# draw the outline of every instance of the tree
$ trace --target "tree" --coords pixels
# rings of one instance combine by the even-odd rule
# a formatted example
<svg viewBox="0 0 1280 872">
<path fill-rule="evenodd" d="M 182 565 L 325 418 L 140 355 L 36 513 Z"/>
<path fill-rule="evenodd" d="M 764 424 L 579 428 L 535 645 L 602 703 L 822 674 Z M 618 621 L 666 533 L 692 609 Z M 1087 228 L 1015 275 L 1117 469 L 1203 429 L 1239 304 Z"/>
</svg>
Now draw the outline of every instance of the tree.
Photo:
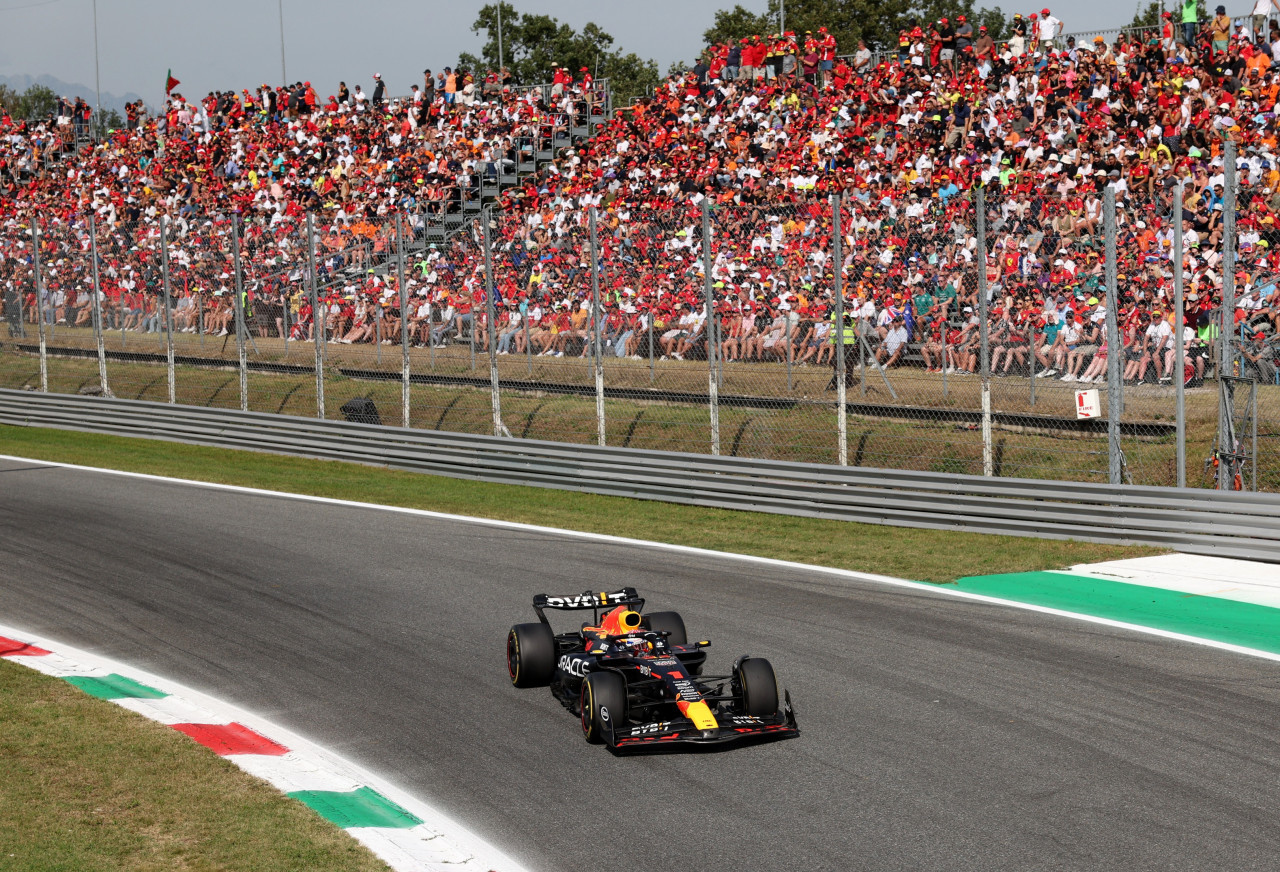
<svg viewBox="0 0 1280 872">
<path fill-rule="evenodd" d="M 1149 2 L 1145 10 L 1139 5 L 1133 19 L 1127 27 L 1134 28 L 1155 26 L 1160 24 L 1160 19 L 1163 8 L 1162 4 L 1158 2 Z"/>
<path fill-rule="evenodd" d="M 707 45 L 721 45 L 733 40 L 740 40 L 745 37 L 776 31 L 777 19 L 765 14 L 758 14 L 744 8 L 740 5 L 736 5 L 730 10 L 717 10 L 712 27 L 704 31 L 704 39 Z"/>
<path fill-rule="evenodd" d="M 580 32 L 548 15 L 523 13 L 519 15 L 508 2 L 483 6 L 471 28 L 474 33 L 485 32 L 486 38 L 479 56 L 462 54 L 458 65 L 480 71 L 500 68 L 497 31 L 499 8 L 501 12 L 503 42 L 502 61 L 517 82 L 528 84 L 549 83 L 558 67 L 565 67 L 577 77 L 584 67 L 598 78 L 609 78 L 616 101 L 626 102 L 650 90 L 660 82 L 656 62 L 614 48 L 614 38 L 594 23 L 588 22 Z"/>
<path fill-rule="evenodd" d="M 19 117 L 18 107 L 22 98 L 16 91 L 6 85 L 0 85 L 0 112 L 9 114 L 12 117 Z"/>
<path fill-rule="evenodd" d="M 865 39 L 869 47 L 885 51 L 897 49 L 899 30 L 919 25 L 926 26 L 942 17 L 954 18 L 964 14 L 977 31 L 979 24 L 985 24 L 994 40 L 1003 37 L 1007 27 L 1004 14 L 999 8 L 975 8 L 973 0 L 785 0 L 785 29 L 800 36 L 824 26 L 835 36 L 842 54 L 853 53 L 859 39 Z M 763 32 L 775 31 L 782 11 L 780 0 L 770 0 L 767 15 L 757 17 L 763 19 Z M 731 10 L 717 13 L 716 22 L 737 20 L 735 13 L 741 6 Z"/>
<path fill-rule="evenodd" d="M 979 26 L 986 26 L 989 35 L 994 41 L 999 42 L 1005 39 L 1012 31 L 1007 18 L 1000 7 L 989 8 L 983 8 L 978 11 L 974 22 L 975 34 Z"/>
<path fill-rule="evenodd" d="M 49 117 L 56 111 L 58 98 L 57 93 L 47 86 L 36 84 L 32 84 L 23 94 L 14 115 L 21 118 L 34 119 L 41 119 Z"/>
<path fill-rule="evenodd" d="M 103 136 L 112 131 L 123 127 L 125 122 L 118 111 L 114 109 L 105 109 L 94 115 L 96 132 L 99 137 Z"/>
<path fill-rule="evenodd" d="M 1133 28 L 1157 26 L 1161 24 L 1161 14 L 1166 8 L 1165 4 L 1160 2 L 1149 2 L 1145 8 L 1140 5 L 1128 27 Z M 1181 0 L 1175 0 L 1167 6 L 1173 16 L 1173 20 L 1180 28 L 1181 16 Z M 1197 0 L 1197 21 L 1206 21 L 1209 17 L 1205 0 Z"/>
<path fill-rule="evenodd" d="M 601 67 L 600 76 L 608 79 L 613 93 L 615 106 L 629 106 L 635 98 L 648 95 L 657 87 L 661 80 L 656 61 L 642 58 L 634 53 L 625 54 L 613 53 L 606 57 Z"/>
</svg>

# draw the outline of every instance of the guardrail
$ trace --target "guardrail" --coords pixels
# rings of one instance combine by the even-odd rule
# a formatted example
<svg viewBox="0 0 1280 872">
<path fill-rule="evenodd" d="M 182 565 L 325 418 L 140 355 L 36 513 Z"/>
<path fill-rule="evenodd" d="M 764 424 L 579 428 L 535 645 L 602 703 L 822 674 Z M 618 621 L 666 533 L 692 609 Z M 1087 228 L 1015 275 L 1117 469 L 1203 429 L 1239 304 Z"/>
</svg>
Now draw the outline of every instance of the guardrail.
<svg viewBox="0 0 1280 872">
<path fill-rule="evenodd" d="M 69 429 L 347 461 L 446 476 L 731 509 L 913 527 L 1121 544 L 1152 544 L 1194 553 L 1280 562 L 1280 495 L 996 478 L 799 463 L 605 447 L 396 428 L 266 414 L 83 396 L 42 394 L 0 389 L 0 423 Z"/>
</svg>

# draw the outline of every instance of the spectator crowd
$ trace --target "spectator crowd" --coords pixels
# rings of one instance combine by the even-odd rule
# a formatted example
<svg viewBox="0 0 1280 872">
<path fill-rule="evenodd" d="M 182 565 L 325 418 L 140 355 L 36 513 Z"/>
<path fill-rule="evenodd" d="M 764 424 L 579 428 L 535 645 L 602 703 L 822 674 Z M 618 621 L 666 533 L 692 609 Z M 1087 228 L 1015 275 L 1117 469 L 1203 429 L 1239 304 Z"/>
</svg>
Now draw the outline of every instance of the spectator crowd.
<svg viewBox="0 0 1280 872">
<path fill-rule="evenodd" d="M 485 262 L 477 226 L 434 247 L 424 244 L 427 224 L 458 208 L 480 178 L 505 176 L 526 150 L 576 124 L 600 95 L 588 74 L 559 70 L 551 88 L 520 91 L 499 73 L 427 72 L 409 97 L 389 99 L 381 79 L 321 98 L 309 82 L 190 100 L 175 95 L 161 112 L 46 170 L 13 171 L 51 132 L 4 121 L 7 196 L 0 206 L 1 282 L 17 295 L 33 260 L 30 221 L 39 215 L 49 318 L 85 323 L 90 288 L 88 216 L 95 221 L 101 287 L 112 324 L 156 330 L 161 216 L 165 217 L 181 329 L 227 330 L 235 282 L 230 228 L 240 226 L 240 257 L 256 330 L 311 336 L 305 217 L 314 216 L 329 337 L 345 342 L 390 341 L 405 316 L 416 342 L 440 344 L 462 334 L 497 343 L 498 353 L 588 354 L 592 269 L 599 270 L 606 354 L 673 358 L 705 355 L 709 334 L 726 360 L 830 364 L 833 338 L 837 273 L 854 332 L 883 364 L 971 374 L 978 366 L 978 274 L 987 287 L 992 371 L 1088 382 L 1106 372 L 1104 226 L 1115 223 L 1119 321 L 1125 377 L 1135 381 L 1204 378 L 1222 324 L 1230 325 L 1248 367 L 1273 382 L 1280 320 L 1279 272 L 1280 166 L 1276 113 L 1280 92 L 1280 27 L 1263 16 L 1236 24 L 1220 6 L 1204 24 L 1165 17 L 1162 28 L 1077 45 L 1047 8 L 1015 18 L 1010 38 L 999 44 L 962 17 L 904 29 L 896 54 L 877 57 L 861 44 L 852 55 L 827 32 L 753 37 L 707 48 L 699 62 L 502 192 L 490 223 L 496 324 L 488 325 Z M 1223 320 L 1227 143 L 1237 153 L 1235 311 Z M 395 216 L 402 215 L 415 254 L 402 314 L 394 270 Z M 1174 272 L 1184 282 L 1187 360 L 1172 359 Z M 986 198 L 985 247 L 977 239 L 976 189 Z M 840 194 L 841 259 L 836 260 L 833 194 Z M 1112 223 L 1101 205 L 1109 187 L 1118 206 Z M 1173 227 L 1182 227 L 1184 255 L 1175 263 Z M 1182 214 L 1173 214 L 1173 189 L 1183 186 Z M 589 254 L 593 211 L 598 259 Z"/>
</svg>

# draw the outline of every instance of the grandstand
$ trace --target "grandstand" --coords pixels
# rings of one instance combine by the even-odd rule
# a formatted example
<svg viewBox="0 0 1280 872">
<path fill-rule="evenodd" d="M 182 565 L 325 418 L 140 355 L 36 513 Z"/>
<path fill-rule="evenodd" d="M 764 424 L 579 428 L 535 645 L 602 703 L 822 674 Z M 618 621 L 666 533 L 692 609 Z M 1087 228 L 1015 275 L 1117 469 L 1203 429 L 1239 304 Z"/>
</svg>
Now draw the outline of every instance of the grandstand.
<svg viewBox="0 0 1280 872">
<path fill-rule="evenodd" d="M 175 94 L 157 115 L 71 153 L 54 127 L 4 122 L 3 280 L 28 325 L 36 320 L 30 219 L 39 216 L 47 319 L 86 327 L 93 284 L 101 286 L 105 326 L 128 331 L 160 331 L 160 218 L 165 217 L 179 329 L 219 335 L 229 326 L 237 274 L 230 229 L 238 226 L 244 296 L 259 336 L 313 337 L 317 320 L 309 302 L 307 215 L 312 218 L 326 339 L 351 344 L 386 342 L 399 332 L 396 217 L 408 235 L 410 320 L 417 343 L 472 342 L 487 329 L 483 252 L 473 219 L 490 208 L 500 352 L 585 356 L 591 323 L 588 212 L 598 214 L 604 343 L 608 355 L 702 359 L 710 332 L 724 360 L 762 366 L 829 364 L 836 269 L 868 354 L 892 367 L 960 377 L 978 369 L 978 270 L 986 274 L 993 375 L 1100 381 L 1107 349 L 1097 330 L 1105 315 L 1102 191 L 1115 192 L 1120 322 L 1128 379 L 1157 383 L 1214 376 L 1219 330 L 1231 326 L 1245 371 L 1275 383 L 1280 317 L 1274 232 L 1280 205 L 1272 42 L 1239 33 L 1224 46 L 1138 33 L 1040 51 L 978 38 L 946 62 L 929 27 L 905 32 L 899 55 L 842 55 L 828 36 L 755 37 L 709 48 L 696 66 L 629 107 L 613 107 L 607 84 L 560 71 L 554 84 L 520 89 L 489 74 L 396 99 L 335 93 L 324 99 L 309 82 L 190 100 Z M 1239 153 L 1233 318 L 1223 318 L 1226 142 Z M 1173 279 L 1180 266 L 1185 284 L 1188 364 L 1172 361 Z M 1173 263 L 1172 187 L 1183 180 L 1184 263 Z M 985 189 L 988 263 L 980 265 L 973 192 Z M 832 194 L 842 197 L 843 260 L 834 263 Z M 703 270 L 703 204 L 711 211 L 709 282 Z"/>
</svg>

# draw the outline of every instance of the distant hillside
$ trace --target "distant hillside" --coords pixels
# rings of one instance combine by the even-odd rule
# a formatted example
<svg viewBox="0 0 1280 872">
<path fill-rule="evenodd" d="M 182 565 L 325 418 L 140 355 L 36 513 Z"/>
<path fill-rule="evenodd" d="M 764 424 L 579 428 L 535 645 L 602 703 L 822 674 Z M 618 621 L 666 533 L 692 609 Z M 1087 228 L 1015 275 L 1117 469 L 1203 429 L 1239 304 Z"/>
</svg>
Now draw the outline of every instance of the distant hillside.
<svg viewBox="0 0 1280 872">
<path fill-rule="evenodd" d="M 0 85 L 5 85 L 19 93 L 26 91 L 33 84 L 43 85 L 55 91 L 57 95 L 74 98 L 82 97 L 92 106 L 96 100 L 93 88 L 80 84 L 67 83 L 48 75 L 33 77 L 29 75 L 14 75 L 12 76 L 0 76 Z M 143 98 L 132 92 L 119 96 L 104 91 L 100 97 L 103 110 L 114 109 L 123 116 L 126 103 L 133 102 Z"/>
</svg>

